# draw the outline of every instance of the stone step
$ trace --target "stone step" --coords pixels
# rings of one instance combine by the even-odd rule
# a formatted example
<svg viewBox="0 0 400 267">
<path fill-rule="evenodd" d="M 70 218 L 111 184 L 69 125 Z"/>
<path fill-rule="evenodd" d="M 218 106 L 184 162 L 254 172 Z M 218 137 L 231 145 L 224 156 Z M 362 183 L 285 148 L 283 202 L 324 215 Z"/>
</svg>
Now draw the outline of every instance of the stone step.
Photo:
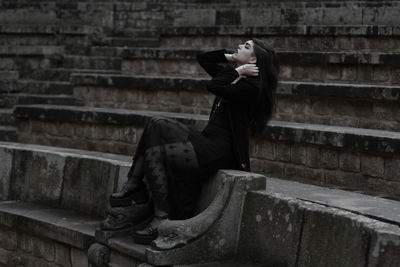
<svg viewBox="0 0 400 267">
<path fill-rule="evenodd" d="M 43 68 L 50 67 L 56 62 L 60 61 L 65 51 L 63 46 L 53 46 L 39 45 L 35 46 L 27 45 L 7 45 L 3 46 L 0 46 L 0 70 L 26 70 Z"/>
<path fill-rule="evenodd" d="M 271 176 L 323 185 L 343 186 L 351 190 L 361 190 L 368 194 L 375 194 L 382 193 L 392 197 L 400 199 L 400 184 L 399 169 L 400 163 L 399 150 L 400 136 L 399 132 L 317 124 L 312 124 L 271 120 L 262 136 L 249 139 L 250 162 L 252 171 L 258 172 Z M 18 141 L 23 142 L 87 149 L 128 155 L 132 155 L 140 138 L 145 122 L 152 116 L 166 116 L 177 120 L 197 130 L 202 130 L 207 123 L 208 115 L 141 110 L 119 109 L 75 106 L 35 105 L 17 105 L 14 109 L 14 115 L 18 120 Z"/>
<path fill-rule="evenodd" d="M 227 265 L 228 262 L 188 265 L 176 265 L 176 267 L 225 266 L 292 266 L 293 262 L 299 262 L 303 266 L 329 266 L 333 262 L 339 266 L 363 266 L 367 260 L 373 267 L 379 262 L 387 266 L 397 266 L 400 262 L 398 251 L 400 242 L 400 224 L 399 201 L 391 200 L 343 190 L 333 189 L 266 176 L 265 190 L 249 191 L 246 196 L 238 239 L 237 253 L 230 263 L 242 263 L 238 265 Z M 67 148 L 7 142 L 0 142 L 0 152 L 2 156 L 3 185 L 0 189 L 0 229 L 3 235 L 1 246 L 8 250 L 2 260 L 13 257 L 13 250 L 19 248 L 29 253 L 33 251 L 35 256 L 50 261 L 61 260 L 52 253 L 63 252 L 64 259 L 79 260 L 80 264 L 71 266 L 86 266 L 87 259 L 86 254 L 87 249 L 94 241 L 94 233 L 100 222 L 100 218 L 87 215 L 100 210 L 99 199 L 106 199 L 106 195 L 120 188 L 123 183 L 132 158 L 126 156 Z M 110 260 L 116 266 L 152 266 L 145 264 L 139 265 L 145 258 L 146 246 L 134 244 L 129 236 L 109 239 L 111 251 Z M 83 192 L 87 193 L 93 182 L 97 184 L 96 196 L 87 199 L 76 198 Z M 37 252 L 32 246 L 42 246 L 51 248 L 47 255 L 40 248 Z M 63 191 L 50 189 L 60 182 L 60 178 L 63 182 Z M 84 182 L 76 178 L 86 175 Z M 41 169 L 31 167 L 40 164 Z M 114 183 L 106 182 L 110 179 L 115 179 Z M 340 259 L 331 255 L 343 255 Z M 47 190 L 43 190 L 45 182 Z M 16 196 L 21 199 L 13 200 Z"/>
<path fill-rule="evenodd" d="M 2 45 L 4 46 L 0 46 L 0 56 L 8 56 L 6 57 L 13 56 L 43 56 L 43 57 L 55 54 L 63 54 L 64 52 L 64 47 L 62 46 L 57 46 L 35 45 L 37 46 L 25 45 L 14 46 L 10 45 Z"/>
<path fill-rule="evenodd" d="M 2 174 L 0 194 L 0 231 L 2 238 L 0 249 L 2 255 L 0 263 L 9 266 L 19 264 L 26 266 L 40 266 L 51 263 L 58 266 L 88 267 L 87 249 L 94 242 L 96 229 L 106 214 L 109 207 L 108 196 L 115 190 L 119 190 L 124 182 L 131 163 L 131 157 L 119 155 L 73 149 L 7 142 L 0 142 L 0 149 Z"/>
<path fill-rule="evenodd" d="M 0 45 L 11 45 L 15 46 L 26 45 L 34 46 L 41 45 L 63 45 L 69 47 L 69 46 L 84 45 L 89 43 L 88 35 L 93 32 L 93 28 L 88 25 L 72 24 L 68 25 L 64 24 L 59 25 L 55 24 L 4 24 L 0 26 Z"/>
<path fill-rule="evenodd" d="M 102 56 L 117 57 L 121 57 L 122 51 L 127 47 L 121 46 L 100 46 L 94 45 L 90 47 L 89 55 L 94 56 Z"/>
<path fill-rule="evenodd" d="M 36 94 L 60 94 L 73 95 L 73 89 L 72 85 L 68 82 L 48 81 L 26 80 L 20 79 L 16 81 L 4 82 L 5 87 L 0 88 L 1 92 L 6 93 L 15 93 Z"/>
<path fill-rule="evenodd" d="M 109 205 L 108 196 L 115 190 L 120 190 L 121 186 L 127 180 L 126 175 L 129 170 L 132 156 L 128 156 L 67 148 L 8 142 L 0 142 L 0 151 L 2 158 L 3 173 L 1 182 L 0 195 L 0 200 L 14 200 L 45 205 L 50 207 L 74 211 L 85 214 L 97 220 L 105 218 Z"/>
<path fill-rule="evenodd" d="M 315 1 L 311 3 L 307 1 L 293 1 L 293 3 L 268 3 L 265 5 L 259 4 L 259 2 L 248 4 L 234 6 L 230 3 L 224 6 L 220 6 L 208 4 L 198 5 L 184 4 L 177 6 L 173 6 L 173 14 L 177 14 L 172 23 L 173 26 L 199 26 L 222 25 L 250 25 L 255 26 L 274 25 L 377 25 L 398 25 L 398 20 L 397 15 L 400 10 L 399 4 L 395 1 L 385 2 L 377 2 L 372 3 L 365 1 L 334 3 L 319 3 Z M 196 15 L 203 14 L 200 19 L 194 19 Z"/>
<path fill-rule="evenodd" d="M 49 69 L 42 69 L 30 70 L 26 71 L 22 70 L 19 71 L 19 77 L 25 80 L 30 79 L 28 80 L 49 81 L 55 81 L 68 82 L 72 73 L 91 73 L 114 74 L 119 74 L 121 70 L 113 70 L 91 69 L 80 69 L 74 68 L 76 69 L 66 68 L 53 68 Z"/>
<path fill-rule="evenodd" d="M 17 139 L 17 128 L 13 126 L 4 126 L 0 125 L 0 141 L 16 141 Z"/>
<path fill-rule="evenodd" d="M 109 266 L 137 266 L 142 263 L 147 261 L 147 258 L 145 254 L 145 250 L 150 246 L 133 243 L 134 242 L 133 238 L 129 234 L 128 236 L 117 238 L 110 238 L 107 243 L 110 249 L 110 261 Z"/>
<path fill-rule="evenodd" d="M 398 104 L 400 97 L 400 86 L 391 86 L 360 84 L 301 82 L 281 81 L 278 86 L 276 94 L 276 106 L 273 119 L 306 123 L 314 123 L 341 126 L 345 126 L 396 131 L 400 131 L 400 108 Z M 85 106 L 151 110 L 200 114 L 205 115 L 210 112 L 214 96 L 206 90 L 206 85 L 210 78 L 198 78 L 134 75 L 72 74 L 71 79 L 74 88 L 73 95 L 78 102 Z"/>
<path fill-rule="evenodd" d="M 35 52 L 31 50 L 32 54 L 21 54 L 25 57 L 22 61 L 17 51 L 12 51 L 6 55 L 0 53 L 0 57 L 3 56 L 4 60 L 0 66 L 2 70 L 21 70 L 27 71 L 36 69 L 55 68 L 72 68 L 89 69 L 112 70 L 121 70 L 121 57 L 98 56 L 76 55 L 71 55 L 58 52 L 56 54 L 49 51 L 42 53 L 39 51 Z"/>
<path fill-rule="evenodd" d="M 64 105 L 76 105 L 78 104 L 73 96 L 69 95 L 55 94 L 45 94 L 47 95 L 39 94 L 27 94 L 20 93 L 16 94 L 8 94 L 3 96 L 0 102 L 0 107 L 5 108 L 9 108 L 15 105 L 20 104 L 43 104 Z"/>
<path fill-rule="evenodd" d="M 121 29 L 114 32 L 115 35 L 118 36 L 122 37 L 145 38 L 153 38 L 158 39 L 159 37 L 159 30 L 157 27 L 153 27 L 151 28 L 131 28 Z"/>
<path fill-rule="evenodd" d="M 0 85 L 4 83 L 4 82 L 13 81 L 18 79 L 19 75 L 18 71 L 13 71 L 7 70 L 9 71 L 0 70 Z"/>
<path fill-rule="evenodd" d="M 255 37 L 263 40 L 277 50 L 316 51 L 363 51 L 370 52 L 375 51 L 388 52 L 400 52 L 400 26 L 376 25 L 308 25 L 258 26 L 224 25 L 222 26 L 203 26 L 159 27 L 160 37 L 160 47 L 188 48 L 219 47 L 230 47 L 234 49 L 246 40 Z"/>
<path fill-rule="evenodd" d="M 15 125 L 15 121 L 13 115 L 13 109 L 9 108 L 2 108 L 4 109 L 0 109 L 0 125 L 5 126 L 11 126 Z"/>
<path fill-rule="evenodd" d="M 243 209 L 244 213 L 239 236 L 239 257 L 261 263 L 267 263 L 271 266 L 323 266 L 367 266 L 398 266 L 400 262 L 400 256 L 397 252 L 400 248 L 400 229 L 399 202 L 342 190 L 335 190 L 307 184 L 267 177 L 266 191 L 261 190 L 249 192 Z"/>
<path fill-rule="evenodd" d="M 117 57 L 101 56 L 96 56 L 74 55 L 65 55 L 60 63 L 54 62 L 54 67 L 61 68 L 70 68 L 93 69 L 98 69 L 103 71 L 107 70 L 118 71 L 121 69 L 121 58 Z"/>
<path fill-rule="evenodd" d="M 29 266 L 37 266 L 50 262 L 64 266 L 82 267 L 88 266 L 87 251 L 88 246 L 94 241 L 94 230 L 100 221 L 79 213 L 50 207 L 42 205 L 17 201 L 0 201 L 0 227 L 3 237 L 2 244 L 7 244 L 7 250 L 2 248 L 2 258 L 1 262 L 9 266 L 16 264 L 26 264 Z M 27 256 L 34 253 L 35 257 Z"/>
<path fill-rule="evenodd" d="M 120 37 L 112 36 L 110 37 L 106 37 L 102 42 L 103 45 L 118 46 L 139 47 L 158 47 L 159 45 L 159 39 L 155 37 L 151 38 L 151 37 L 144 38 L 144 37 L 139 38 L 137 37 Z M 95 43 L 95 45 L 99 45 L 99 43 Z"/>
<path fill-rule="evenodd" d="M 0 34 L 46 34 L 51 35 L 56 34 L 79 35 L 85 35 L 89 34 L 93 32 L 93 27 L 89 25 L 75 24 L 52 24 L 54 25 L 48 24 L 2 24 L 0 27 Z"/>
<path fill-rule="evenodd" d="M 277 55 L 280 62 L 280 79 L 291 81 L 312 81 L 383 84 L 390 85 L 400 85 L 400 80 L 398 74 L 400 70 L 400 53 L 374 52 L 342 52 L 294 51 L 277 51 Z M 208 77 L 208 75 L 196 60 L 196 55 L 205 50 L 188 49 L 142 48 L 126 48 L 122 54 L 123 58 L 121 70 L 122 74 L 133 75 L 169 75 L 191 77 L 195 76 L 204 77 Z"/>
</svg>

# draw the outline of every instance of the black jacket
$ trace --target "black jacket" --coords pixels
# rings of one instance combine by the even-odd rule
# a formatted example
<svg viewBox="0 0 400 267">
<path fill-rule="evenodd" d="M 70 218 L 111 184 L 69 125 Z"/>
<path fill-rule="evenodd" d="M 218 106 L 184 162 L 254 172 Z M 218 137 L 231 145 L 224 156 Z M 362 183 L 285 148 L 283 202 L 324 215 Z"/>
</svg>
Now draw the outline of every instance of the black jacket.
<svg viewBox="0 0 400 267">
<path fill-rule="evenodd" d="M 235 158 L 237 165 L 236 169 L 251 172 L 249 156 L 249 125 L 250 121 L 254 116 L 255 109 L 258 102 L 260 90 L 259 89 L 259 76 L 250 76 L 245 78 L 241 78 L 237 83 L 231 84 L 239 75 L 235 68 L 228 64 L 224 67 L 217 63 L 228 63 L 224 53 L 233 53 L 224 49 L 220 49 L 197 54 L 197 60 L 207 73 L 211 75 L 212 79 L 207 84 L 207 90 L 215 95 L 209 119 L 217 103 L 221 97 L 227 102 L 229 109 L 229 117 L 234 145 Z"/>
</svg>

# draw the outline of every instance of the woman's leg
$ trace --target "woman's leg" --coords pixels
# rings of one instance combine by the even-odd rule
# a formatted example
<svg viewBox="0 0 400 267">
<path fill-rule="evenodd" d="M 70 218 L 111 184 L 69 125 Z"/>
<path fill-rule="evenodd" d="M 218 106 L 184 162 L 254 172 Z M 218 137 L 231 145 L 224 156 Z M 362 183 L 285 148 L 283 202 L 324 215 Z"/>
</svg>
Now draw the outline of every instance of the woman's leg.
<svg viewBox="0 0 400 267">
<path fill-rule="evenodd" d="M 151 191 L 154 207 L 154 218 L 144 229 L 136 230 L 133 234 L 136 243 L 148 244 L 157 237 L 159 224 L 164 220 L 168 218 L 170 212 L 169 199 L 168 177 L 165 162 L 165 149 L 163 145 L 159 146 L 153 146 L 145 150 L 144 161 L 144 170 L 148 185 Z"/>
<path fill-rule="evenodd" d="M 128 173 L 128 181 L 125 183 L 120 192 L 114 193 L 110 196 L 110 202 L 112 206 L 123 206 L 130 205 L 133 198 L 137 202 L 147 201 L 145 187 L 143 182 L 144 172 L 144 154 L 147 149 L 151 147 L 188 139 L 189 128 L 185 125 L 174 120 L 163 116 L 154 116 L 147 120 L 147 121 L 138 143 L 133 159 L 132 165 Z"/>
</svg>

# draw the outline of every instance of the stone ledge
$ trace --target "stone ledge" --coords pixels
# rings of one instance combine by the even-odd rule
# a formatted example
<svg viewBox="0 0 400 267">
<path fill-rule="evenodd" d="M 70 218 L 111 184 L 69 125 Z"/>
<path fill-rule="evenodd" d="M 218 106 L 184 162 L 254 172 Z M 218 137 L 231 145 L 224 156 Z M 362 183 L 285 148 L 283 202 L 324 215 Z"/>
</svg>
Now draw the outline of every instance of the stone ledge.
<svg viewBox="0 0 400 267">
<path fill-rule="evenodd" d="M 84 107 L 86 106 L 65 106 L 61 107 L 56 105 L 16 105 L 14 109 L 14 115 L 19 118 L 34 119 L 41 119 L 53 121 L 60 121 L 60 117 L 62 121 L 69 121 L 95 123 L 122 125 L 143 126 L 147 119 L 156 115 L 164 115 L 168 117 L 172 117 L 186 124 L 193 125 L 200 123 L 202 126 L 207 120 L 207 116 L 202 115 L 155 111 L 124 109 L 100 108 Z"/>
<path fill-rule="evenodd" d="M 263 35 L 286 35 L 290 36 L 295 35 L 300 35 L 311 36 L 315 35 L 332 36 L 346 35 L 353 36 L 396 36 L 400 35 L 400 26 L 380 25 L 299 25 L 291 26 L 293 25 L 271 26 L 235 26 L 224 25 L 222 26 L 185 26 L 163 27 L 159 27 L 158 30 L 161 36 L 175 36 L 186 35 L 191 36 L 206 35 L 216 35 L 220 36 L 227 35 L 238 35 L 242 36 Z"/>
<path fill-rule="evenodd" d="M 55 208 L 51 208 L 47 206 L 16 201 L 2 201 L 0 204 L 0 225 L 3 227 L 7 227 L 16 229 L 19 231 L 27 232 L 41 237 L 45 237 L 81 249 L 86 250 L 94 241 L 95 228 L 99 225 L 100 221 L 76 212 Z"/>
<path fill-rule="evenodd" d="M 382 198 L 349 191 L 329 188 L 303 183 L 270 177 L 267 177 L 267 184 L 265 192 L 258 191 L 256 194 L 277 194 L 281 196 L 285 196 L 326 206 L 340 209 L 358 214 L 380 221 L 400 226 L 400 201 L 398 201 Z"/>
<path fill-rule="evenodd" d="M 305 51 L 275 51 L 281 63 L 288 64 L 302 63 L 303 64 L 354 64 L 369 65 L 367 64 L 376 65 L 399 65 L 400 59 L 400 53 L 370 52 L 329 52 L 321 51 L 323 52 Z M 121 55 L 124 60 L 147 59 L 157 59 L 162 60 L 166 59 L 183 60 L 196 60 L 196 55 L 206 51 L 195 49 L 178 49 L 156 48 L 127 48 L 121 51 Z"/>
<path fill-rule="evenodd" d="M 86 74 L 71 74 L 71 83 L 76 86 L 79 85 L 89 85 L 122 89 L 137 90 L 149 90 L 157 91 L 161 90 L 180 91 L 192 91 L 205 92 L 207 82 L 211 79 L 207 78 L 173 77 L 165 76 L 133 75 L 96 74 L 88 73 Z M 368 84 L 334 83 L 302 82 L 281 81 L 277 89 L 277 94 L 287 95 L 310 96 L 330 96 L 351 98 L 383 100 L 396 101 L 400 99 L 400 86 L 372 85 Z"/>
<path fill-rule="evenodd" d="M 338 190 L 331 190 L 267 177 L 267 191 L 250 191 L 244 207 L 245 215 L 241 225 L 239 252 L 239 257 L 243 259 L 250 259 L 260 262 L 267 262 L 273 266 L 306 266 L 362 266 L 368 263 L 373 266 L 379 263 L 385 266 L 397 266 L 400 262 L 398 251 L 400 247 L 400 230 L 397 219 L 388 221 L 386 219 L 391 211 L 398 211 L 398 202 L 396 207 L 394 202 L 354 193 Z M 378 215 L 380 211 L 384 213 L 375 217 L 370 214 Z M 337 255 L 342 255 L 338 259 Z"/>
<path fill-rule="evenodd" d="M 37 46 L 31 45 L 28 45 L 24 46 L 0 46 L 0 56 L 46 56 L 56 54 L 64 54 L 64 47 L 60 46 L 55 46 L 35 45 Z"/>
<path fill-rule="evenodd" d="M 119 189 L 126 179 L 126 175 L 130 165 L 130 157 L 126 156 L 64 148 L 6 142 L 0 142 L 0 153 L 3 163 L 1 167 L 2 176 L 0 190 L 0 200 L 16 200 L 44 205 L 51 207 L 76 211 L 98 219 L 104 217 L 109 206 L 108 197 L 112 192 Z"/>
<path fill-rule="evenodd" d="M 311 124 L 271 120 L 262 138 L 266 140 L 298 142 L 310 144 L 331 146 L 333 147 L 369 151 L 367 152 L 388 153 L 400 153 L 400 133 L 382 130 L 378 130 L 338 126 L 332 126 L 320 124 Z M 69 106 L 41 105 L 16 105 L 14 109 L 14 116 L 19 119 L 37 119 L 51 121 L 67 121 L 102 124 L 127 125 L 138 125 L 142 126 L 149 117 L 156 115 L 164 115 L 193 126 L 200 130 L 208 122 L 208 116 L 195 114 L 154 111 L 121 109 Z"/>
<path fill-rule="evenodd" d="M 75 25 L 71 24 L 67 25 L 59 24 L 60 25 L 39 24 L 35 25 L 29 24 L 4 24 L 0 26 L 0 34 L 9 34 L 7 33 L 16 34 L 47 34 L 51 35 L 56 34 L 81 35 L 85 35 L 89 34 L 93 32 L 93 27 L 86 25 L 77 24 Z"/>
</svg>

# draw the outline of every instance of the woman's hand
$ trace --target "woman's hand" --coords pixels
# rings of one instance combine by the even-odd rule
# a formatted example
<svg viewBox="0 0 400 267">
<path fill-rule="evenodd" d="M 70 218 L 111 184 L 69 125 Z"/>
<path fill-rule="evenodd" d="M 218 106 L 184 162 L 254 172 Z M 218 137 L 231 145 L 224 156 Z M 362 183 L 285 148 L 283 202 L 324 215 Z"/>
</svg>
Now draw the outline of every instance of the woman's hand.
<svg viewBox="0 0 400 267">
<path fill-rule="evenodd" d="M 257 76 L 259 71 L 257 66 L 255 65 L 257 64 L 244 64 L 234 69 L 240 74 L 238 75 L 253 76 Z"/>
</svg>

